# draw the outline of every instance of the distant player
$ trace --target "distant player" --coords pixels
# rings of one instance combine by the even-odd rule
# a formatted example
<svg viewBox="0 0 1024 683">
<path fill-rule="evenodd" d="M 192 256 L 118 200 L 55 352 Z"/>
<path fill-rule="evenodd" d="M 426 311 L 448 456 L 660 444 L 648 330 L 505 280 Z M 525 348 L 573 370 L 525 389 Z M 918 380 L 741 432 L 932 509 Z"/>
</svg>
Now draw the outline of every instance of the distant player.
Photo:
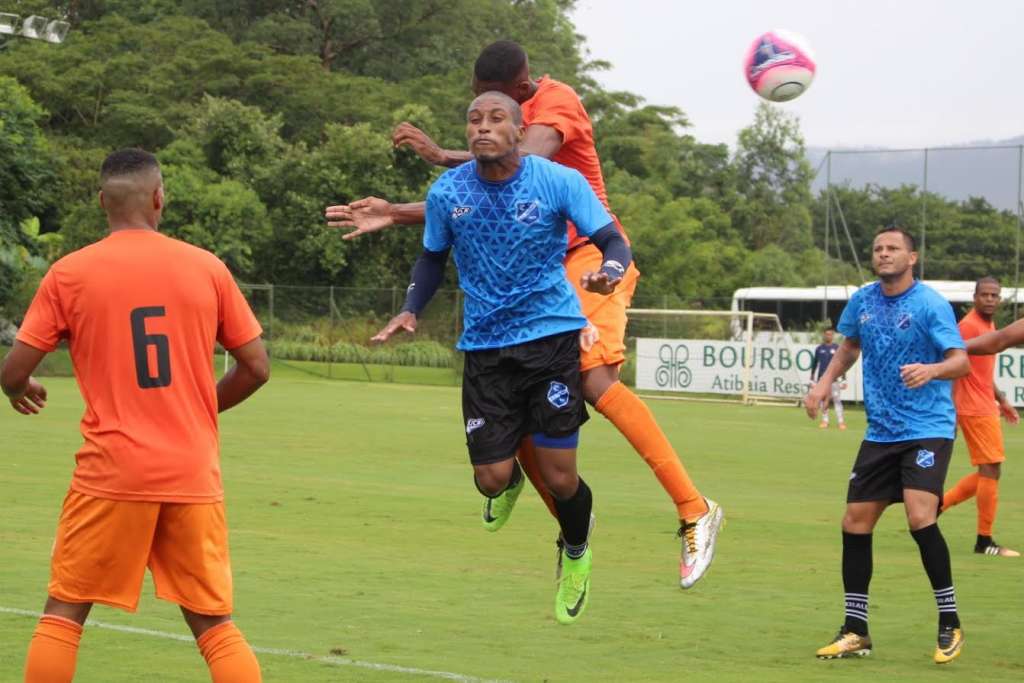
<svg viewBox="0 0 1024 683">
<path fill-rule="evenodd" d="M 823 333 L 823 343 L 817 346 L 814 353 L 814 360 L 811 370 L 811 381 L 815 382 L 823 376 L 828 366 L 839 347 L 833 342 L 834 334 L 834 328 L 828 328 Z M 845 387 L 845 378 L 839 378 L 831 385 L 830 398 L 835 410 L 839 430 L 846 430 L 842 400 L 842 392 Z M 825 400 L 820 407 L 822 417 L 819 427 L 826 430 L 829 425 L 829 400 Z"/>
<path fill-rule="evenodd" d="M 968 374 L 969 365 L 951 305 L 932 289 L 913 279 L 912 269 L 918 258 L 913 238 L 901 228 L 890 226 L 878 232 L 873 243 L 873 265 L 880 281 L 857 290 L 843 311 L 838 328 L 845 338 L 824 375 L 807 395 L 803 404 L 813 420 L 836 379 L 847 371 L 863 350 L 864 389 L 868 428 L 849 479 L 846 513 L 842 523 L 843 548 L 842 573 L 845 594 L 846 620 L 832 643 L 816 651 L 819 658 L 828 659 L 870 655 L 872 645 L 868 630 L 868 589 L 872 572 L 872 531 L 888 504 L 903 501 L 912 538 L 916 541 L 937 602 L 939 624 L 935 663 L 947 663 L 959 655 L 964 641 L 957 612 L 948 547 L 935 521 L 953 445 L 955 418 L 950 381 Z"/>
<path fill-rule="evenodd" d="M 135 612 L 147 566 L 152 574 L 158 597 L 178 604 L 216 683 L 260 682 L 260 665 L 232 619 L 232 580 L 219 460 L 217 414 L 239 404 L 266 382 L 270 373 L 260 327 L 225 265 L 212 254 L 156 232 L 164 207 L 163 183 L 156 158 L 142 150 L 122 150 L 109 155 L 102 164 L 100 202 L 107 216 L 110 235 L 57 261 L 44 277 L 0 372 L 0 386 L 17 412 L 30 416 L 45 407 L 47 392 L 30 374 L 61 339 L 66 340 L 86 409 L 80 426 L 84 441 L 58 523 L 46 604 L 28 649 L 25 683 L 56 683 L 72 680 L 83 626 L 94 602 Z M 238 363 L 215 385 L 211 364 L 216 341 L 228 349 Z"/>
<path fill-rule="evenodd" d="M 609 296 L 620 282 L 632 258 L 629 247 L 583 177 L 575 171 L 537 157 L 521 157 L 518 147 L 525 132 L 520 105 L 500 92 L 485 92 L 474 100 L 467 111 L 467 139 L 475 159 L 446 172 L 432 186 L 428 195 L 423 253 L 416 265 L 403 310 L 373 339 L 384 342 L 397 331 L 415 331 L 417 318 L 440 284 L 449 252 L 453 247 L 461 285 L 465 293 L 465 328 L 457 347 L 465 352 L 463 407 L 468 449 L 478 490 L 490 501 L 522 488 L 524 476 L 514 456 L 523 438 L 532 435 L 543 484 L 552 497 L 564 541 L 561 576 L 556 601 L 556 620 L 573 624 L 588 604 L 592 554 L 587 543 L 593 496 L 576 470 L 578 427 L 587 420 L 579 368 L 579 333 L 587 322 L 563 269 L 568 219 L 601 250 L 604 260 L 597 270 L 582 274 L 582 287 Z"/>
<path fill-rule="evenodd" d="M 702 496 L 691 480 L 676 453 L 646 404 L 618 379 L 625 356 L 626 315 L 640 273 L 631 265 L 611 297 L 592 293 L 579 286 L 582 274 L 599 268 L 603 257 L 593 241 L 570 224 L 565 270 L 580 299 L 584 315 L 598 332 L 596 342 L 585 344 L 581 360 L 584 399 L 615 425 L 649 466 L 675 505 L 682 542 L 679 579 L 682 588 L 690 588 L 703 576 L 714 556 L 716 540 L 724 517 L 720 506 Z M 526 130 L 520 153 L 546 158 L 577 170 L 586 178 L 606 210 L 610 212 L 599 158 L 595 146 L 591 121 L 578 95 L 567 85 L 546 76 L 534 81 L 530 75 L 528 59 L 522 47 L 512 41 L 498 41 L 483 49 L 474 66 L 473 88 L 476 95 L 489 90 L 503 92 L 522 106 Z M 397 224 L 422 224 L 424 204 L 391 204 L 378 198 L 367 198 L 346 206 L 327 207 L 326 214 L 331 226 L 356 228 L 349 238 Z M 471 152 L 442 149 L 422 131 L 405 122 L 394 131 L 394 144 L 411 146 L 426 161 L 443 166 L 455 166 L 472 158 Z M 557 514 L 539 476 L 532 446 L 527 438 L 517 455 L 533 485 L 541 494 L 553 515 Z M 510 517 L 518 491 L 495 502 L 484 511 L 484 528 L 498 530 Z M 613 215 L 614 226 L 624 235 L 622 227 Z"/>
<path fill-rule="evenodd" d="M 968 449 L 972 466 L 977 467 L 977 471 L 964 477 L 944 495 L 942 507 L 944 511 L 976 495 L 977 505 L 977 537 L 974 553 L 1006 557 L 1019 557 L 1019 552 L 1000 546 L 993 540 L 992 533 L 998 502 L 998 484 L 1001 472 L 1001 465 L 1005 458 L 1000 413 L 1012 424 L 1019 424 L 1019 416 L 1016 410 L 994 383 L 995 355 L 970 357 L 971 371 L 969 375 L 955 382 L 954 391 L 958 425 Z M 986 277 L 977 281 L 974 294 L 974 307 L 958 324 L 965 342 L 995 331 L 993 318 L 1000 304 L 1001 287 L 998 279 Z"/>
</svg>

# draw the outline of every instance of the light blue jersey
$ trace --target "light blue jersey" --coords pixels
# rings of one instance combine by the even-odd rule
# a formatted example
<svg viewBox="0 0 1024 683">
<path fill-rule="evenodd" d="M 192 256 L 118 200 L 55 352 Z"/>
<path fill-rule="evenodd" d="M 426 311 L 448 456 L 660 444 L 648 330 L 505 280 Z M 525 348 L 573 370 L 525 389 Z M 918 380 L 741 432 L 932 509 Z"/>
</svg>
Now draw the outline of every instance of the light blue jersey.
<svg viewBox="0 0 1024 683">
<path fill-rule="evenodd" d="M 851 298 L 840 319 L 838 330 L 845 336 L 859 341 L 861 345 L 865 404 L 868 420 L 867 441 L 892 442 L 926 438 L 955 438 L 955 411 L 952 399 L 952 381 L 934 380 L 917 389 L 907 389 L 899 374 L 902 366 L 915 363 L 931 364 L 941 362 L 949 349 L 965 349 L 950 303 L 930 287 L 916 281 L 908 290 L 897 296 L 886 296 L 877 282 L 859 289 Z"/>
<path fill-rule="evenodd" d="M 514 176 L 498 183 L 479 178 L 475 160 L 445 172 L 432 186 L 427 197 L 424 248 L 436 252 L 453 247 L 461 285 L 465 294 L 464 331 L 456 347 L 468 351 L 508 347 L 584 327 L 586 323 L 576 293 L 567 280 L 563 262 L 567 246 L 567 219 L 572 221 L 581 235 L 590 236 L 613 221 L 581 173 L 537 156 L 525 156 Z"/>
</svg>

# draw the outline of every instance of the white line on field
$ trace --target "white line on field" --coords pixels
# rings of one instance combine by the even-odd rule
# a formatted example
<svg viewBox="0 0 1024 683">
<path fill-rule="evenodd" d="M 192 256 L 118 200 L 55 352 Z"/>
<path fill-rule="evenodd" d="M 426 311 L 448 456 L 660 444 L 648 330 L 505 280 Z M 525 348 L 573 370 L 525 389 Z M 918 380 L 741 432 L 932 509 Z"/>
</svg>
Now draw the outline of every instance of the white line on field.
<svg viewBox="0 0 1024 683">
<path fill-rule="evenodd" d="M 378 671 L 431 677 L 466 683 L 509 683 L 506 681 L 484 679 L 452 672 L 428 670 L 397 665 L 376 663 L 335 656 L 321 656 L 294 650 L 252 646 L 252 650 L 258 654 L 288 657 L 339 666 L 348 666 Z M 189 636 L 135 627 L 104 623 L 89 619 L 85 625 L 114 631 L 191 643 L 195 640 Z M 0 606 L 0 612 L 27 617 L 39 618 L 41 614 L 35 611 Z"/>
</svg>

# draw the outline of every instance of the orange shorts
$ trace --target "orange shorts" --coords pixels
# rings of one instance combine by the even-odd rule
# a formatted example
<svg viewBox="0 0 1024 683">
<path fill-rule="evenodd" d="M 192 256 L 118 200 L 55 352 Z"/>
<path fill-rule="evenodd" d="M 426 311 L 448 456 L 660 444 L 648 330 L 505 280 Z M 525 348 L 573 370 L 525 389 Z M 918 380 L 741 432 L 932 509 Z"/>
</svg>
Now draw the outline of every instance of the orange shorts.
<svg viewBox="0 0 1024 683">
<path fill-rule="evenodd" d="M 93 497 L 71 490 L 66 496 L 60 517 L 51 562 L 51 577 L 47 592 L 56 599 L 72 603 L 95 602 L 130 611 L 136 611 L 146 567 L 150 568 L 158 597 L 180 605 L 195 613 L 218 616 L 232 613 L 232 577 L 228 550 L 226 521 L 223 503 L 189 504 L 112 500 Z"/>
<path fill-rule="evenodd" d="M 606 296 L 589 292 L 580 287 L 580 278 L 586 272 L 599 272 L 603 262 L 601 251 L 595 245 L 587 243 L 568 252 L 565 262 L 567 276 L 575 289 L 582 305 L 583 314 L 599 332 L 599 339 L 589 351 L 581 351 L 581 370 L 585 372 L 596 367 L 621 365 L 625 360 L 625 337 L 627 318 L 626 312 L 634 294 L 640 273 L 632 263 L 613 294 Z"/>
<path fill-rule="evenodd" d="M 972 465 L 991 464 L 1004 462 L 1005 457 L 1000 418 L 996 416 L 974 416 L 962 415 L 957 418 L 958 425 L 963 434 L 969 453 Z"/>
</svg>

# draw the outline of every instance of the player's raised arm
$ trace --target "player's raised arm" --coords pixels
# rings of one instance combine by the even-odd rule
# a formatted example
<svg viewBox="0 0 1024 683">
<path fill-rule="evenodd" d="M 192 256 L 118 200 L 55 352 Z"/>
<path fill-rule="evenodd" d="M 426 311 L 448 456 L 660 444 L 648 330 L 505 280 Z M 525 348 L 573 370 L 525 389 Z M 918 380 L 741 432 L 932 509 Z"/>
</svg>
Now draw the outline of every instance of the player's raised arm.
<svg viewBox="0 0 1024 683">
<path fill-rule="evenodd" d="M 352 232 L 343 235 L 343 239 L 349 240 L 396 225 L 421 225 L 425 219 L 425 202 L 394 204 L 386 200 L 369 196 L 346 205 L 337 205 L 326 207 L 325 212 L 328 227 L 337 228 L 353 228 Z"/>
<path fill-rule="evenodd" d="M 1013 346 L 1024 344 L 1024 319 L 1020 319 L 1001 329 L 972 338 L 966 341 L 967 354 L 972 355 L 990 355 L 998 353 Z"/>
<path fill-rule="evenodd" d="M 9 399 L 13 409 L 21 414 L 28 415 L 36 414 L 45 407 L 47 395 L 46 389 L 30 375 L 45 357 L 46 353 L 20 341 L 16 341 L 0 368 L 0 388 Z"/>
<path fill-rule="evenodd" d="M 827 368 L 805 397 L 804 402 L 805 411 L 811 419 L 817 419 L 820 405 L 829 398 L 831 387 L 838 377 L 843 376 L 853 366 L 860 354 L 860 344 L 859 339 L 847 336 L 839 347 Z"/>
</svg>

